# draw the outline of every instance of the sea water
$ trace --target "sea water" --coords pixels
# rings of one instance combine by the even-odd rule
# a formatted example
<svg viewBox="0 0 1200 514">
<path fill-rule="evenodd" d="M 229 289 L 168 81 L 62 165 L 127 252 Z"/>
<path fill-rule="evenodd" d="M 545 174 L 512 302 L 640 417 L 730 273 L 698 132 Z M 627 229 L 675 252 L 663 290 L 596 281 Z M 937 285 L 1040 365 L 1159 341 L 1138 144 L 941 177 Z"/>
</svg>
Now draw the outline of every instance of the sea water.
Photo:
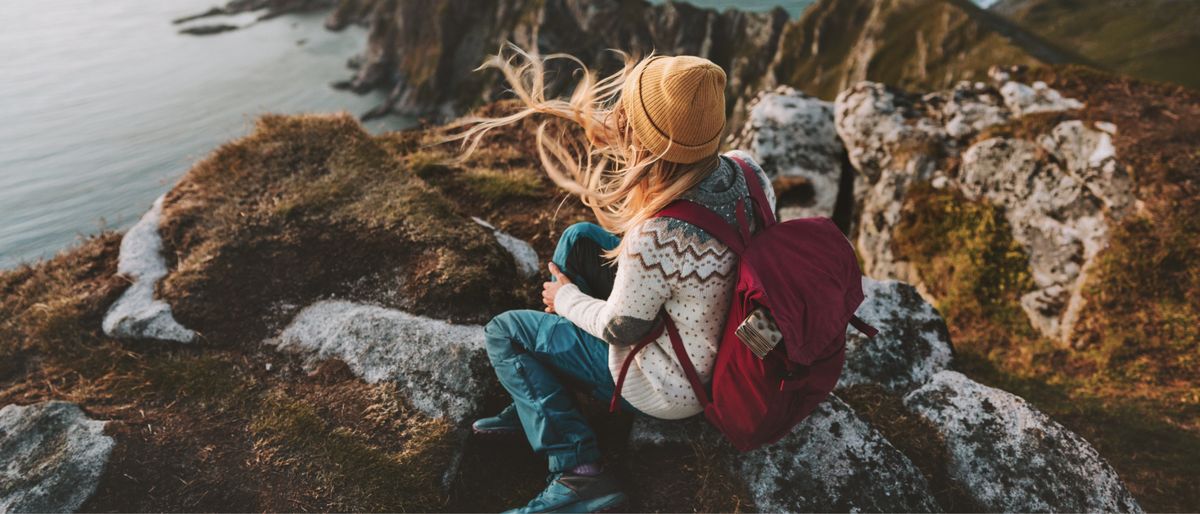
<svg viewBox="0 0 1200 514">
<path fill-rule="evenodd" d="M 222 143 L 246 134 L 259 113 L 344 112 L 362 113 L 383 100 L 381 92 L 360 96 L 330 89 L 329 82 L 350 75 L 345 63 L 365 45 L 365 30 L 354 26 L 336 34 L 322 28 L 323 14 L 289 15 L 255 24 L 253 14 L 196 22 L 246 25 L 242 30 L 201 37 L 181 35 L 171 19 L 207 10 L 223 0 L 0 0 L 0 163 L 0 269 L 49 256 L 83 236 L 105 229 L 126 229 L 195 162 Z M 766 11 L 779 4 L 795 19 L 813 0 L 692 0 L 701 7 Z M 411 119 L 389 117 L 367 124 L 372 131 L 410 127 Z"/>
<path fill-rule="evenodd" d="M 263 113 L 336 112 L 362 113 L 383 100 L 382 93 L 360 96 L 330 89 L 329 82 L 351 75 L 345 62 L 365 45 L 365 30 L 353 26 L 338 34 L 322 29 L 322 15 L 292 15 L 254 24 L 254 14 L 201 22 L 251 25 L 241 30 L 208 36 L 179 35 L 171 19 L 208 10 L 215 0 L 1 0 L 0 5 L 0 155 L 0 268 L 51 255 L 83 235 L 128 227 L 197 160 L 222 143 L 247 133 L 257 115 Z M 409 120 L 393 116 L 368 125 L 373 131 L 408 126 Z"/>
</svg>

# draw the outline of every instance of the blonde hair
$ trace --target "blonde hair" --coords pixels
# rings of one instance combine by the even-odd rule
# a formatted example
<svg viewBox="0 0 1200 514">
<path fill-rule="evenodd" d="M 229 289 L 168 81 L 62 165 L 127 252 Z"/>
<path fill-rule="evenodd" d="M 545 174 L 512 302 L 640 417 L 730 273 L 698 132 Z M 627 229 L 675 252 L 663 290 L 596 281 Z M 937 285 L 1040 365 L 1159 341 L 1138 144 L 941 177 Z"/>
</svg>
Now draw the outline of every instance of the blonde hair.
<svg viewBox="0 0 1200 514">
<path fill-rule="evenodd" d="M 599 79 L 581 60 L 567 54 L 552 54 L 543 57 L 507 42 L 477 70 L 496 69 L 503 75 L 523 107 L 513 114 L 495 118 L 467 117 L 448 125 L 445 141 L 461 141 L 463 147 L 458 160 L 465 161 L 475 151 L 489 131 L 536 117 L 543 118 L 537 129 L 536 144 L 540 160 L 549 178 L 564 190 L 579 197 L 595 214 L 600 225 L 616 234 L 626 234 L 702 181 L 718 163 L 716 154 L 689 164 L 670 162 L 644 148 L 635 137 L 620 102 L 622 87 L 639 61 L 623 52 L 616 51 L 624 60 L 624 69 Z M 581 69 L 580 78 L 568 98 L 547 98 L 546 63 L 556 60 L 569 60 Z M 610 258 L 620 254 L 623 244 L 605 255 Z"/>
</svg>

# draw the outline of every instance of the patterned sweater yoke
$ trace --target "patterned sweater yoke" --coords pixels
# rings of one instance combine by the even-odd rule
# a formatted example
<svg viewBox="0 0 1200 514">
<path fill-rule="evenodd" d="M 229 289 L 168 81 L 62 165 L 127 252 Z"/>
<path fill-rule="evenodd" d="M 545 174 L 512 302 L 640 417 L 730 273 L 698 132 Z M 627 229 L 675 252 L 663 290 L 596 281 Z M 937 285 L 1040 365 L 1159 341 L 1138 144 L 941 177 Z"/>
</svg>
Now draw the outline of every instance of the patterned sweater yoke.
<svg viewBox="0 0 1200 514">
<path fill-rule="evenodd" d="M 676 323 L 688 354 L 704 382 L 709 381 L 736 281 L 737 255 L 714 237 L 692 224 L 669 218 L 651 218 L 625 235 L 625 247 L 618 257 L 615 284 L 608 300 L 593 299 L 571 284 L 560 288 L 555 299 L 556 311 L 586 331 L 610 344 L 609 367 L 615 378 L 632 346 L 657 326 L 659 312 L 664 309 Z M 673 351 L 668 336 L 664 334 L 637 355 L 627 378 L 621 395 L 642 413 L 664 419 L 679 419 L 698 414 L 702 409 Z M 763 170 L 746 152 L 732 151 L 721 157 L 719 166 L 703 181 L 682 197 L 708 208 L 736 227 L 736 201 L 745 199 L 752 229 L 756 225 L 744 175 L 730 157 L 737 157 L 750 164 L 764 188 L 771 210 L 775 211 L 775 195 Z"/>
</svg>

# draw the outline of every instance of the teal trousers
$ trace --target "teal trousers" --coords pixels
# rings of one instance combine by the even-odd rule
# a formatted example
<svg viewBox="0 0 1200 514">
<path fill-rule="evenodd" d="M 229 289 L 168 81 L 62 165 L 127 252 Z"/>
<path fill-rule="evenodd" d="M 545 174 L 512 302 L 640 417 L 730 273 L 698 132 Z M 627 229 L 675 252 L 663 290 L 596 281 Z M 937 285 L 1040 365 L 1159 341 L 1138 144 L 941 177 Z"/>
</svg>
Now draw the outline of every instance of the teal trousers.
<svg viewBox="0 0 1200 514">
<path fill-rule="evenodd" d="M 551 473 L 565 471 L 581 465 L 599 462 L 601 455 L 595 434 L 574 403 L 571 387 L 582 387 L 586 393 L 606 401 L 610 398 L 615 387 L 608 365 L 608 345 L 561 316 L 533 310 L 507 311 L 492 319 L 485 327 L 487 351 L 499 381 L 512 398 L 532 450 L 547 457 Z M 560 238 L 552 261 L 585 293 L 605 298 L 611 290 L 615 268 L 608 266 L 597 268 L 602 262 L 598 253 L 617 247 L 621 239 L 594 224 L 583 223 L 570 226 Z M 625 410 L 634 411 L 632 407 L 622 401 Z"/>
</svg>

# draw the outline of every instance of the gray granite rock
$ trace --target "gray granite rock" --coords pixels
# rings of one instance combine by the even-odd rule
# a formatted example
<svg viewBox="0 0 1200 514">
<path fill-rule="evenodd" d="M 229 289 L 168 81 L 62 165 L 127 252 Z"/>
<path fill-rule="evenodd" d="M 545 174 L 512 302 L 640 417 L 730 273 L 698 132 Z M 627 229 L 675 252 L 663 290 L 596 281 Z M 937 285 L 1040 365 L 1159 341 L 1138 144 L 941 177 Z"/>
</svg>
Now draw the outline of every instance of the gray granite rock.
<svg viewBox="0 0 1200 514">
<path fill-rule="evenodd" d="M 1022 296 L 1021 304 L 1035 328 L 1051 339 L 1066 340 L 1070 337 L 1074 316 L 1065 316 L 1069 312 L 1077 312 L 1082 304 L 1081 291 L 1088 266 L 1107 242 L 1108 226 L 1104 199 L 1098 197 L 1094 191 L 1111 189 L 1113 185 L 1091 187 L 1081 176 L 1067 171 L 1055 161 L 1045 159 L 1041 148 L 1034 142 L 1021 139 L 992 138 L 974 145 L 963 154 L 959 177 L 962 191 L 971 199 L 981 199 L 1002 208 L 1014 238 L 1029 254 L 1031 274 L 1037 289 Z"/>
<path fill-rule="evenodd" d="M 874 338 L 868 338 L 852 327 L 847 330 L 846 364 L 838 384 L 838 389 L 863 384 L 879 385 L 894 393 L 902 394 L 926 382 L 935 374 L 949 367 L 953 354 L 948 328 L 939 313 L 909 284 L 892 280 L 879 281 L 864 277 L 862 283 L 865 299 L 855 314 L 880 331 Z"/>
<path fill-rule="evenodd" d="M 790 434 L 777 443 L 746 453 L 739 459 L 741 471 L 748 483 L 757 507 L 764 512 L 926 512 L 940 510 L 924 478 L 910 460 L 855 414 L 852 408 L 832 395 Z"/>
<path fill-rule="evenodd" d="M 1015 116 L 1020 116 L 1042 112 L 1055 112 L 1079 109 L 1083 107 L 1083 103 L 1077 100 L 1065 97 L 1042 81 L 1034 82 L 1031 86 L 1015 81 L 1008 81 L 1001 86 L 1000 91 L 1004 98 L 1005 103 Z"/>
<path fill-rule="evenodd" d="M 763 512 L 923 512 L 940 510 L 924 478 L 911 461 L 854 413 L 853 409 L 832 395 L 787 436 L 777 443 L 742 454 L 733 454 L 733 448 L 725 443 L 715 444 L 713 451 L 730 451 L 731 475 L 742 476 L 757 508 Z M 630 446 L 634 452 L 654 446 L 676 444 L 683 448 L 700 437 L 711 438 L 715 430 L 700 417 L 679 421 L 665 421 L 642 417 L 635 421 L 631 434 Z"/>
<path fill-rule="evenodd" d="M 835 128 L 832 103 L 815 98 L 789 87 L 781 86 L 774 90 L 761 92 L 750 102 L 747 120 L 740 130 L 730 138 L 730 147 L 748 151 L 773 179 L 804 178 L 812 189 L 812 196 L 794 204 L 786 204 L 787 198 L 781 198 L 778 206 L 782 219 L 818 216 L 829 217 L 833 215 L 843 168 L 845 150 Z"/>
<path fill-rule="evenodd" d="M 89 419 L 75 404 L 55 401 L 26 406 L 9 405 L 0 410 L 0 512 L 74 512 L 94 493 L 115 444 L 113 439 L 103 434 L 105 422 Z"/>
<path fill-rule="evenodd" d="M 993 75 L 1003 86 L 997 89 L 982 83 L 961 83 L 949 90 L 930 93 L 919 97 L 866 81 L 840 94 L 835 105 L 837 130 L 845 144 L 851 161 L 865 181 L 855 189 L 859 205 L 856 242 L 866 275 L 903 280 L 926 290 L 913 265 L 894 252 L 893 231 L 900 222 L 905 198 L 912 184 L 926 182 L 963 191 L 969 199 L 980 200 L 1002 208 L 1015 238 L 1030 254 L 1032 275 L 1037 289 L 1023 296 L 1021 303 L 1033 326 L 1046 336 L 1070 344 L 1073 326 L 1083 305 L 1081 290 L 1094 256 L 1107 242 L 1108 220 L 1122 215 L 1136 201 L 1129 173 L 1117 160 L 1112 139 L 1117 127 L 1107 123 L 1096 124 L 1094 129 L 1079 121 L 1065 121 L 1046 134 L 1035 134 L 1032 141 L 1018 138 L 993 138 L 966 147 L 981 130 L 1034 113 L 1079 109 L 1083 105 L 1038 82 L 1031 86 L 1011 80 L 1007 72 Z"/>
<path fill-rule="evenodd" d="M 908 394 L 904 399 L 905 406 L 934 424 L 945 443 L 950 459 L 948 472 L 985 510 L 1000 512 L 1139 512 L 1141 508 L 1112 468 L 1087 441 L 1058 424 L 1017 396 L 975 382 L 957 372 L 943 370 L 924 386 Z"/>
</svg>

